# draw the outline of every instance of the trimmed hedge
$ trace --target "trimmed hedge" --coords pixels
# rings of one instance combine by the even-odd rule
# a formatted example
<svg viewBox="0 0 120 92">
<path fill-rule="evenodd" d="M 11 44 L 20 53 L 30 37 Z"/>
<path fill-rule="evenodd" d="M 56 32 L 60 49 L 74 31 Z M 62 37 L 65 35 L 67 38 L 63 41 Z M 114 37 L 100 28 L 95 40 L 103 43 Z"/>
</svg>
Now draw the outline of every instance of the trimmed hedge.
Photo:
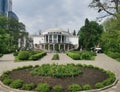
<svg viewBox="0 0 120 92">
<path fill-rule="evenodd" d="M 54 54 L 52 58 L 52 60 L 59 60 L 59 54 Z"/>
<path fill-rule="evenodd" d="M 21 60 L 28 60 L 29 56 L 29 52 L 25 51 L 20 51 L 18 55 L 18 59 Z"/>
<path fill-rule="evenodd" d="M 29 59 L 32 60 L 37 60 L 41 58 L 47 54 L 46 52 L 40 52 L 42 53 L 38 53 L 31 56 L 30 57 Z"/>
<path fill-rule="evenodd" d="M 14 57 L 15 55 L 17 60 L 18 58 L 18 62 L 20 60 L 37 60 L 41 58 L 47 54 L 46 52 L 42 52 L 34 51 L 22 51 L 14 53 Z"/>
<path fill-rule="evenodd" d="M 92 60 L 95 55 L 96 57 L 96 53 L 88 51 L 79 52 L 77 51 L 72 51 L 65 53 L 70 57 L 75 60 Z"/>
</svg>

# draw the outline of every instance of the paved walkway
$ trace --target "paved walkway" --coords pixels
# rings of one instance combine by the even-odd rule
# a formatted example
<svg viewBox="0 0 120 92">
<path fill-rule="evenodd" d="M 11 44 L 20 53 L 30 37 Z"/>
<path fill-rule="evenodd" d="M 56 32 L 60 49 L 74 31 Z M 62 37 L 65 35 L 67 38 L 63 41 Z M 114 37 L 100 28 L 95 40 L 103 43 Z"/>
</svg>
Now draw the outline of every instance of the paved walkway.
<svg viewBox="0 0 120 92">
<path fill-rule="evenodd" d="M 103 54 L 98 54 L 95 60 L 96 61 L 92 61 L 76 60 L 78 61 L 73 60 L 64 54 L 63 53 L 59 54 L 60 58 L 60 60 L 51 60 L 53 55 L 53 52 L 52 54 L 48 53 L 46 56 L 41 59 L 37 61 L 21 62 L 14 62 L 14 58 L 12 54 L 11 56 L 11 54 L 5 55 L 1 58 L 0 59 L 0 75 L 5 71 L 10 70 L 14 68 L 21 67 L 27 65 L 40 65 L 48 63 L 50 64 L 54 63 L 59 64 L 63 64 L 72 63 L 79 64 L 77 63 L 85 64 L 89 64 L 97 66 L 106 69 L 104 70 L 109 70 L 115 73 L 118 80 L 119 80 L 120 80 L 120 62 L 115 61 L 115 60 L 110 58 Z M 118 81 L 118 82 L 115 87 L 114 85 L 112 88 L 107 89 L 103 91 L 100 92 L 120 92 L 120 82 Z M 22 91 L 16 91 L 11 89 L 5 88 L 0 85 L 0 92 L 24 92 Z"/>
</svg>

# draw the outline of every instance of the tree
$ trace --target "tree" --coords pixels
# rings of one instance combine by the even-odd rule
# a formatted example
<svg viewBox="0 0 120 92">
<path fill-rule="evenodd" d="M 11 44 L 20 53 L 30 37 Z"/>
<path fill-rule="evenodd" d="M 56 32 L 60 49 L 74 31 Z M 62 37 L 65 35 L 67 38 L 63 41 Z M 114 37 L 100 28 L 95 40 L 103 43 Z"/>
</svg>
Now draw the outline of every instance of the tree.
<svg viewBox="0 0 120 92">
<path fill-rule="evenodd" d="M 85 49 L 91 49 L 89 48 L 94 47 L 98 45 L 100 40 L 101 35 L 103 31 L 103 28 L 101 24 L 100 26 L 97 22 L 93 21 L 89 21 L 87 18 L 85 21 L 85 25 L 81 27 L 80 31 L 78 32 L 79 40 L 79 48 L 81 48 L 81 47 Z"/>
<path fill-rule="evenodd" d="M 21 41 L 25 42 L 24 39 L 24 38 L 28 38 L 28 34 L 25 29 L 25 25 L 24 24 L 20 22 L 15 19 L 11 18 L 8 18 L 4 16 L 0 16 L 0 53 L 7 53 L 15 51 L 17 48 L 18 50 L 18 43 L 19 45 L 18 41 L 19 39 L 23 39 Z"/>
<path fill-rule="evenodd" d="M 76 36 L 76 30 L 73 31 L 73 36 Z"/>
<path fill-rule="evenodd" d="M 93 8 L 97 9 L 99 13 L 102 12 L 100 13 L 105 12 L 105 15 L 104 15 L 99 18 L 103 18 L 108 16 L 111 15 L 115 17 L 118 17 L 115 15 L 120 13 L 120 9 L 119 4 L 120 6 L 120 0 L 92 0 L 92 2 L 88 5 L 92 8 Z"/>
</svg>

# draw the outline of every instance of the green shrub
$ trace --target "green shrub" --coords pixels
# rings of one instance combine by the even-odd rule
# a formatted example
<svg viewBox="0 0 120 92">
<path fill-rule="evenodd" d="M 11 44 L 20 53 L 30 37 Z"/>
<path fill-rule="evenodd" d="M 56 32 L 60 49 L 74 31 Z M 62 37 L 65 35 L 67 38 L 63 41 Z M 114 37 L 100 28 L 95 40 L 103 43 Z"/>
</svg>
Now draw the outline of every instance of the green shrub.
<svg viewBox="0 0 120 92">
<path fill-rule="evenodd" d="M 4 72 L 1 77 L 2 80 L 10 78 L 9 77 L 9 73 L 8 72 Z"/>
<path fill-rule="evenodd" d="M 37 60 L 41 58 L 47 54 L 46 52 L 42 52 L 35 54 L 31 56 L 30 57 L 29 59 L 33 60 Z"/>
<path fill-rule="evenodd" d="M 68 86 L 68 90 L 70 90 L 72 92 L 81 91 L 82 89 L 80 85 L 76 84 L 73 84 Z"/>
<path fill-rule="evenodd" d="M 19 60 L 28 60 L 29 56 L 29 52 L 27 51 L 20 51 L 18 55 Z"/>
<path fill-rule="evenodd" d="M 32 90 L 36 87 L 35 86 L 32 82 L 31 84 L 23 84 L 23 85 L 22 89 L 25 90 Z"/>
<path fill-rule="evenodd" d="M 0 53 L 0 57 L 2 57 L 4 55 Z"/>
<path fill-rule="evenodd" d="M 88 90 L 92 89 L 90 85 L 88 84 L 84 85 L 83 84 L 83 88 L 84 90 Z"/>
<path fill-rule="evenodd" d="M 59 60 L 59 55 L 58 54 L 54 54 L 52 58 L 52 60 Z"/>
<path fill-rule="evenodd" d="M 36 91 L 41 92 L 50 92 L 50 86 L 46 83 L 42 83 L 38 84 L 38 85 L 36 89 Z"/>
<path fill-rule="evenodd" d="M 17 88 L 15 89 L 19 88 L 22 88 L 23 84 L 23 81 L 21 80 L 14 80 L 10 85 L 11 88 Z"/>
<path fill-rule="evenodd" d="M 80 58 L 83 60 L 91 60 L 92 58 L 92 54 L 90 52 L 86 51 L 84 51 L 83 53 L 82 51 Z"/>
<path fill-rule="evenodd" d="M 14 56 L 18 56 L 19 52 L 14 52 L 13 56 L 14 54 Z"/>
<path fill-rule="evenodd" d="M 95 84 L 95 87 L 99 89 L 100 88 L 104 87 L 103 83 L 98 82 L 98 83 Z"/>
<path fill-rule="evenodd" d="M 10 85 L 11 84 L 13 80 L 8 78 L 7 80 L 7 78 L 3 80 L 3 83 L 6 85 Z"/>
<path fill-rule="evenodd" d="M 107 55 L 115 59 L 120 58 L 120 53 L 116 52 L 112 52 L 111 51 L 107 52 Z"/>
<path fill-rule="evenodd" d="M 63 90 L 62 86 L 58 85 L 57 85 L 53 87 L 54 92 L 62 92 Z"/>
<path fill-rule="evenodd" d="M 68 77 L 75 76 L 83 72 L 78 68 L 78 67 L 71 64 L 67 65 L 58 65 L 52 64 L 54 65 L 45 64 L 39 67 L 34 68 L 31 72 L 31 74 L 36 75 L 45 76 L 60 77 Z"/>
<path fill-rule="evenodd" d="M 66 54 L 72 58 L 72 59 L 76 60 L 80 60 L 80 54 L 75 52 L 67 52 Z"/>
</svg>

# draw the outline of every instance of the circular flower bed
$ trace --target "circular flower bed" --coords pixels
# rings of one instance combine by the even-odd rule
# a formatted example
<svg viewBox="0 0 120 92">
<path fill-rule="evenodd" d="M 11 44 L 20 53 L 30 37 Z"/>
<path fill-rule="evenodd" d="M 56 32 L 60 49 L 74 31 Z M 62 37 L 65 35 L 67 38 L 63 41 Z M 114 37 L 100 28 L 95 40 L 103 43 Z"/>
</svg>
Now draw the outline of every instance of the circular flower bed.
<svg viewBox="0 0 120 92">
<path fill-rule="evenodd" d="M 39 66 L 37 65 L 33 67 L 34 66 L 23 66 L 25 67 L 15 69 L 11 71 L 8 71 L 2 74 L 1 78 L 0 78 L 2 82 L 6 85 L 12 87 L 10 88 L 14 88 L 24 90 L 31 90 L 41 92 L 74 92 L 84 90 L 97 89 L 102 88 L 111 84 L 116 80 L 115 76 L 112 72 L 103 70 L 103 69 L 98 68 L 91 65 L 82 65 L 80 64 L 76 65 L 72 64 L 64 65 L 58 65 L 52 64 L 54 65 L 44 64 L 46 65 Z"/>
</svg>

